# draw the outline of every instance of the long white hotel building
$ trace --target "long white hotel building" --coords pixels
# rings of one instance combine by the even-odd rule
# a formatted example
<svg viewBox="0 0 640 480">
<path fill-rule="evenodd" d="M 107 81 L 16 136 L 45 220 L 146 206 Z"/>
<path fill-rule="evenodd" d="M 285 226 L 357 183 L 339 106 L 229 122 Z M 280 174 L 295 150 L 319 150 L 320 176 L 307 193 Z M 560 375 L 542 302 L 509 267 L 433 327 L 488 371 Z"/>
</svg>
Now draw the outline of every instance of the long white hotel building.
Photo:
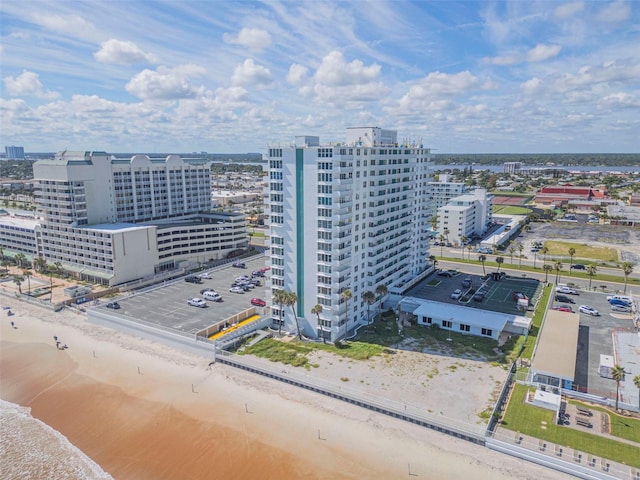
<svg viewBox="0 0 640 480">
<path fill-rule="evenodd" d="M 430 150 L 417 143 L 398 142 L 397 132 L 374 127 L 347 128 L 345 143 L 322 145 L 318 136 L 296 137 L 295 145 L 270 147 L 268 153 L 268 183 L 265 194 L 270 232 L 269 239 L 272 295 L 279 289 L 295 293 L 298 299 L 294 306 L 299 327 L 304 336 L 334 341 L 350 335 L 354 328 L 368 322 L 368 308 L 373 313 L 383 299 L 377 294 L 375 304 L 369 305 L 362 299 L 365 292 L 375 292 L 378 286 L 385 285 L 390 294 L 401 294 L 425 275 L 428 259 L 430 219 L 433 214 L 428 194 Z M 282 314 L 284 331 L 296 332 L 297 327 L 292 308 L 285 306 L 282 310 L 275 301 L 272 308 L 273 324 L 277 329 Z M 310 312 L 317 304 L 323 306 L 320 315 Z M 350 289 L 352 297 L 347 300 L 342 293 Z"/>
</svg>

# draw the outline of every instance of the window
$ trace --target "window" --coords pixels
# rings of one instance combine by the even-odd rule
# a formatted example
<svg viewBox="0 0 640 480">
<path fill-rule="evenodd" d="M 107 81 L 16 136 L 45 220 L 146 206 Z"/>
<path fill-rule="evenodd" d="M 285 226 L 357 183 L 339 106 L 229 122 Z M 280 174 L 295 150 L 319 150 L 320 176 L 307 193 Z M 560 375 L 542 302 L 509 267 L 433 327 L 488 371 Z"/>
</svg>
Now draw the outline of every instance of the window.
<svg viewBox="0 0 640 480">
<path fill-rule="evenodd" d="M 451 328 L 452 326 L 452 322 L 447 320 L 443 320 L 442 323 L 442 327 L 445 328 Z"/>
<path fill-rule="evenodd" d="M 461 323 L 459 327 L 460 331 L 469 332 L 470 330 L 470 325 L 462 324 Z"/>
<path fill-rule="evenodd" d="M 492 330 L 490 329 L 482 328 L 481 333 L 482 335 L 491 336 L 492 336 Z"/>
<path fill-rule="evenodd" d="M 426 323 L 430 325 L 433 321 L 432 317 L 426 317 L 425 319 Z"/>
</svg>

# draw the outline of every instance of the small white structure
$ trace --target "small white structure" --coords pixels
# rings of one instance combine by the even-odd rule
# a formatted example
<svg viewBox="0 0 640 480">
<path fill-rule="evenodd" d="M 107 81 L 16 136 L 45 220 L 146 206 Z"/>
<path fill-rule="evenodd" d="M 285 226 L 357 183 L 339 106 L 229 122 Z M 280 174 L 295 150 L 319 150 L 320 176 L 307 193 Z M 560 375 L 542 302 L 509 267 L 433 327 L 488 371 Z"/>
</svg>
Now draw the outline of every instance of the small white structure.
<svg viewBox="0 0 640 480">
<path fill-rule="evenodd" d="M 606 378 L 613 379 L 612 371 L 615 366 L 614 356 L 601 354 L 600 356 L 600 360 L 598 372 L 600 376 Z"/>
<path fill-rule="evenodd" d="M 546 391 L 539 388 L 535 392 L 533 401 L 533 405 L 536 406 L 557 412 L 559 411 L 561 404 L 561 395 Z"/>
</svg>

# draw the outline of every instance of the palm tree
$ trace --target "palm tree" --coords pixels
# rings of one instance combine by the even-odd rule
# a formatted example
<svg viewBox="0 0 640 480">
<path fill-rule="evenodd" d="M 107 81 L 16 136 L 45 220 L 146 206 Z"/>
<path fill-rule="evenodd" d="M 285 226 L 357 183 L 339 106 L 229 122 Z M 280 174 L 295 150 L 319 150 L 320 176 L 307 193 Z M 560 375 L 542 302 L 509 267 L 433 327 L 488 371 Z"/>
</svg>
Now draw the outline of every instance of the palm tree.
<svg viewBox="0 0 640 480">
<path fill-rule="evenodd" d="M 549 248 L 545 246 L 544 246 L 540 249 L 540 253 L 544 254 L 543 255 L 543 262 L 546 262 L 546 255 L 549 251 Z"/>
<path fill-rule="evenodd" d="M 298 300 L 298 295 L 294 292 L 286 292 L 285 301 L 285 305 L 291 307 L 294 317 L 299 340 L 302 340 L 301 330 L 300 329 L 298 320 L 295 309 L 295 305 Z"/>
<path fill-rule="evenodd" d="M 633 380 L 635 387 L 638 388 L 639 392 L 639 409 L 640 407 L 640 374 L 634 377 Z"/>
<path fill-rule="evenodd" d="M 366 291 L 362 294 L 362 298 L 367 304 L 367 308 L 368 324 L 372 323 L 371 322 L 370 313 L 370 307 L 374 302 L 375 304 L 376 298 L 375 293 L 371 291 Z"/>
<path fill-rule="evenodd" d="M 17 253 L 19 254 L 15 255 L 14 259 L 16 262 L 18 267 L 21 268 L 22 268 L 23 264 L 27 260 L 25 255 L 22 253 Z"/>
<path fill-rule="evenodd" d="M 497 272 L 501 271 L 500 270 L 501 265 L 504 263 L 504 257 L 500 256 L 496 257 L 496 263 L 498 264 L 498 268 Z"/>
<path fill-rule="evenodd" d="M 554 269 L 556 272 L 556 284 L 558 284 L 559 280 L 560 276 L 559 278 L 560 271 L 562 270 L 562 264 L 560 261 L 556 261 L 554 265 Z"/>
<path fill-rule="evenodd" d="M 279 306 L 279 326 L 278 333 L 280 336 L 283 323 L 283 308 L 286 303 L 287 298 L 286 297 L 286 290 L 279 289 L 274 292 L 273 297 L 274 302 Z"/>
<path fill-rule="evenodd" d="M 13 277 L 13 281 L 17 286 L 20 294 L 22 294 L 21 285 L 24 280 L 24 277 L 21 275 L 14 275 Z"/>
<path fill-rule="evenodd" d="M 30 278 L 33 274 L 29 269 L 25 269 L 22 273 L 23 277 L 24 277 L 27 279 L 28 285 L 28 293 L 30 296 Z"/>
<path fill-rule="evenodd" d="M 595 264 L 591 264 L 587 266 L 587 273 L 589 276 L 589 290 L 591 290 L 592 278 L 596 275 L 597 269 Z"/>
<path fill-rule="evenodd" d="M 436 231 L 438 224 L 438 216 L 439 215 L 435 214 L 431 217 L 430 222 L 431 226 L 433 231 Z"/>
<path fill-rule="evenodd" d="M 616 401 L 615 410 L 618 411 L 619 389 L 620 383 L 624 378 L 625 372 L 624 367 L 616 364 L 611 371 L 611 376 L 616 382 Z"/>
<path fill-rule="evenodd" d="M 347 289 L 342 292 L 341 296 L 344 301 L 345 301 L 346 305 L 346 309 L 345 330 L 345 341 L 347 334 L 348 330 L 349 308 L 349 301 L 352 297 L 352 293 L 350 289 Z"/>
<path fill-rule="evenodd" d="M 522 260 L 524 247 L 521 243 L 518 245 L 519 255 L 520 253 L 519 260 L 519 266 L 521 269 L 522 264 Z"/>
<path fill-rule="evenodd" d="M 434 255 L 430 255 L 428 258 L 430 262 L 432 262 L 435 270 L 436 267 L 438 262 L 436 256 Z"/>
<path fill-rule="evenodd" d="M 449 242 L 449 238 L 450 230 L 447 228 L 445 228 L 443 233 L 446 239 L 448 245 Z"/>
<path fill-rule="evenodd" d="M 311 313 L 316 315 L 317 317 L 317 325 L 321 327 L 321 323 L 320 314 L 323 310 L 323 306 L 319 304 L 317 304 L 311 309 Z M 324 330 L 321 328 L 321 334 L 323 342 L 323 343 L 327 343 L 324 335 Z"/>
<path fill-rule="evenodd" d="M 572 248 L 569 248 L 568 252 L 570 256 L 570 275 L 572 274 L 571 269 L 572 269 L 573 259 L 574 256 L 576 252 L 575 248 L 571 247 Z"/>
<path fill-rule="evenodd" d="M 626 293 L 627 283 L 628 279 L 628 275 L 632 273 L 633 271 L 633 266 L 631 262 L 625 262 L 622 264 L 622 268 L 624 275 L 625 280 L 624 289 L 624 293 Z"/>
<path fill-rule="evenodd" d="M 511 245 L 510 245 L 508 249 L 510 255 L 511 261 L 511 266 L 513 263 L 513 256 L 515 252 L 515 246 Z"/>
<path fill-rule="evenodd" d="M 443 248 L 444 244 L 445 236 L 441 234 L 438 238 L 439 238 L 440 245 L 441 249 L 441 257 L 443 257 Z"/>
<path fill-rule="evenodd" d="M 468 261 L 470 261 L 470 255 L 473 248 L 472 244 L 467 246 L 468 254 Z"/>
<path fill-rule="evenodd" d="M 47 263 L 45 259 L 41 257 L 38 257 L 33 260 L 33 265 L 35 270 L 40 272 L 43 273 L 46 271 Z"/>
<path fill-rule="evenodd" d="M 483 274 L 486 275 L 485 265 L 486 259 L 487 261 L 487 256 L 483 254 L 482 254 L 478 256 L 479 260 L 482 264 L 483 270 Z"/>
<path fill-rule="evenodd" d="M 553 270 L 553 266 L 545 263 L 544 265 L 543 263 L 543 269 L 545 273 L 545 283 L 549 282 L 548 281 L 548 276 L 549 272 Z"/>
<path fill-rule="evenodd" d="M 378 306 L 380 311 L 382 307 L 383 301 L 382 299 L 388 294 L 388 289 L 386 285 L 385 284 L 381 284 L 376 287 L 375 293 L 380 297 L 380 301 Z"/>
<path fill-rule="evenodd" d="M 464 260 L 464 254 L 465 242 L 469 239 L 464 235 L 463 234 L 460 238 L 460 242 L 462 254 L 462 260 Z"/>
</svg>

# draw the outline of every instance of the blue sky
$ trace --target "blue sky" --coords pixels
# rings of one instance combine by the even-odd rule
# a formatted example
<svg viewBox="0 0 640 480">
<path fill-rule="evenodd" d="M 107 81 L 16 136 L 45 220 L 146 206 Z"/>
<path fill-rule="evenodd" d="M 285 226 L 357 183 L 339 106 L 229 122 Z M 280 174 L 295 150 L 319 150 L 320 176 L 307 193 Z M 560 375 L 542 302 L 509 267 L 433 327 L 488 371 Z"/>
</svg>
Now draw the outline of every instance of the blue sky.
<svg viewBox="0 0 640 480">
<path fill-rule="evenodd" d="M 343 141 L 346 126 L 376 126 L 398 130 L 400 138 L 419 140 L 439 153 L 640 152 L 640 1 L 514 1 L 508 2 L 400 1 L 126 1 L 58 1 L 1 0 L 0 78 L 1 145 L 23 145 L 26 151 L 103 150 L 110 152 L 265 152 L 269 145 L 289 143 L 297 135 L 319 135 L 322 142 Z"/>
</svg>

